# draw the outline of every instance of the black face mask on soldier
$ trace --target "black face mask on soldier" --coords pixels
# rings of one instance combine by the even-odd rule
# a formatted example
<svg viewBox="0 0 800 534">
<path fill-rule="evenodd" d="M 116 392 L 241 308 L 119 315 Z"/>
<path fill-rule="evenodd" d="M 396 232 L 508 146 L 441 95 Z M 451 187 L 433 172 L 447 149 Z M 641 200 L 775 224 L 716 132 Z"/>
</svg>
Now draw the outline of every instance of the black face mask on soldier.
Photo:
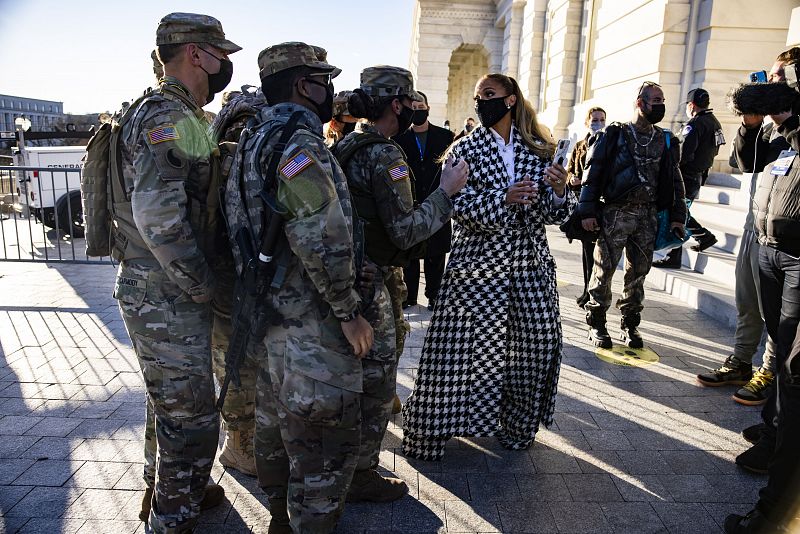
<svg viewBox="0 0 800 534">
<path fill-rule="evenodd" d="M 218 57 L 204 49 L 197 47 L 220 62 L 220 67 L 217 73 L 210 73 L 203 68 L 201 64 L 200 68 L 208 75 L 208 95 L 206 104 L 210 103 L 214 98 L 215 94 L 220 92 L 231 82 L 233 71 L 233 65 L 230 60 Z"/>
<path fill-rule="evenodd" d="M 398 114 L 396 114 L 399 129 L 397 133 L 398 134 L 405 132 L 411 125 L 414 121 L 417 113 L 416 111 L 406 106 L 401 104 L 401 112 Z"/>
<path fill-rule="evenodd" d="M 504 101 L 505 97 L 497 97 L 490 99 L 478 99 L 475 103 L 475 110 L 479 120 L 485 128 L 489 128 L 493 126 L 503 118 L 514 106 L 507 106 Z"/>
<path fill-rule="evenodd" d="M 315 105 L 318 116 L 323 124 L 329 122 L 333 117 L 333 110 L 334 88 L 332 84 L 325 84 L 312 79 L 306 78 L 307 81 L 312 84 L 322 86 L 326 88 L 326 98 L 322 103 L 318 103 L 310 99 Z"/>
<path fill-rule="evenodd" d="M 428 119 L 429 115 L 429 110 L 416 110 L 413 119 L 413 124 L 416 126 L 420 126 L 426 123 Z"/>
<path fill-rule="evenodd" d="M 665 114 L 665 104 L 648 104 L 651 111 L 646 111 L 642 110 L 645 118 L 650 124 L 656 124 L 664 118 Z"/>
</svg>

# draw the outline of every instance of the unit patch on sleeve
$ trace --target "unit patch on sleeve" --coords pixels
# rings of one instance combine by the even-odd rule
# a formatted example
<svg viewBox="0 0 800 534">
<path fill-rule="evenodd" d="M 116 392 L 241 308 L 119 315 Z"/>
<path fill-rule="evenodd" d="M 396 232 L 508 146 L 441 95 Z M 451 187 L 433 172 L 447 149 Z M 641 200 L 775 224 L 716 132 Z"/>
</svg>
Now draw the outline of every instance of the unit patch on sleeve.
<svg viewBox="0 0 800 534">
<path fill-rule="evenodd" d="M 291 180 L 305 169 L 315 162 L 305 151 L 301 151 L 283 163 L 280 169 L 280 173 L 287 179 Z"/>
<path fill-rule="evenodd" d="M 172 125 L 162 126 L 148 131 L 147 134 L 148 140 L 150 144 L 156 144 L 167 141 L 177 140 L 181 138 L 176 127 Z"/>
<path fill-rule="evenodd" d="M 397 164 L 387 170 L 393 182 L 405 180 L 409 178 L 409 172 L 408 168 L 406 164 Z"/>
</svg>

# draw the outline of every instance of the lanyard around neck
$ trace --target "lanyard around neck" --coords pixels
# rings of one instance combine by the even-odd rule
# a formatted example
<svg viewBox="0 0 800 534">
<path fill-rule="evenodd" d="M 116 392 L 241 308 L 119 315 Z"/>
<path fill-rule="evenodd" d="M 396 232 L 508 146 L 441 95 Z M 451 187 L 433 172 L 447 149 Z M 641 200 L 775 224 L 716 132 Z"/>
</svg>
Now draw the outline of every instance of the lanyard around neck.
<svg viewBox="0 0 800 534">
<path fill-rule="evenodd" d="M 420 142 L 419 135 L 418 137 L 417 132 L 412 132 L 414 133 L 414 137 L 419 151 L 420 156 L 420 160 L 423 160 L 424 158 L 425 149 Z M 427 141 L 426 144 L 427 146 Z"/>
</svg>

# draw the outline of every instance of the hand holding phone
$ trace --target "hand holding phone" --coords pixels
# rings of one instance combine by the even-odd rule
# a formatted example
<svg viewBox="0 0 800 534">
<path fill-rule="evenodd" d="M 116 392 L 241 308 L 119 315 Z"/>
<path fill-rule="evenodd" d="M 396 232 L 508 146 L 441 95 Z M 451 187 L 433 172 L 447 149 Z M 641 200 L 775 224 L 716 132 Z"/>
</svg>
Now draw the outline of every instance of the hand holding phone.
<svg viewBox="0 0 800 534">
<path fill-rule="evenodd" d="M 558 164 L 564 167 L 566 162 L 566 158 L 570 145 L 570 141 L 567 137 L 559 140 L 553 158 L 553 162 Z"/>
</svg>

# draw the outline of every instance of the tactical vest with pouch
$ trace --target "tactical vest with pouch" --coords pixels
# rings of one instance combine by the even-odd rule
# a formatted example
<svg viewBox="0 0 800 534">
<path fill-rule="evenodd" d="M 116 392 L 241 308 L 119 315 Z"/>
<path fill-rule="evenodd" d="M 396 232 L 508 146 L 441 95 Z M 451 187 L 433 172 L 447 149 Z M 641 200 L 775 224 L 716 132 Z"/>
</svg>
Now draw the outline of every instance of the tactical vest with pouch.
<svg viewBox="0 0 800 534">
<path fill-rule="evenodd" d="M 378 208 L 374 195 L 371 191 L 348 179 L 348 186 L 351 194 L 353 207 L 356 215 L 363 223 L 366 256 L 379 266 L 405 267 L 411 260 L 423 258 L 427 247 L 427 241 L 423 241 L 405 250 L 401 249 L 394 245 L 387 232 L 380 217 Z M 343 170 L 347 174 L 347 165 L 355 153 L 363 147 L 374 144 L 391 144 L 399 148 L 397 144 L 376 133 L 358 133 L 356 141 L 342 151 L 338 143 L 334 148 L 334 154 Z M 417 202 L 413 176 L 410 177 L 415 207 Z"/>
</svg>

